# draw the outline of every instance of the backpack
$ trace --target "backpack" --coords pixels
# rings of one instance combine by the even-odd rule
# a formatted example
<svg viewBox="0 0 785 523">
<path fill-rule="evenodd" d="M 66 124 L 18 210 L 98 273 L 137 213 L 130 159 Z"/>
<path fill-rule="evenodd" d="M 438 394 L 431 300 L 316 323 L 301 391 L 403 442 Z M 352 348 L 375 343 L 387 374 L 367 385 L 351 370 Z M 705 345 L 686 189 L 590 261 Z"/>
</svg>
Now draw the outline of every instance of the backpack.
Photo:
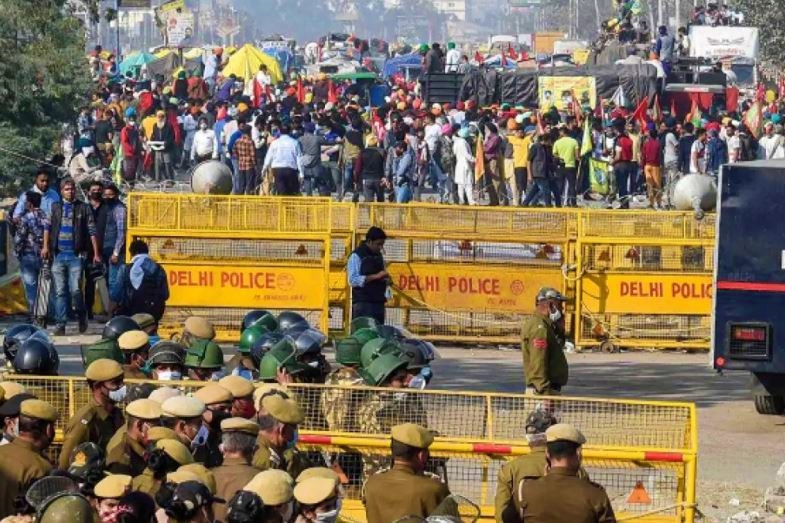
<svg viewBox="0 0 785 523">
<path fill-rule="evenodd" d="M 160 320 L 164 313 L 166 304 L 166 299 L 164 292 L 166 275 L 161 267 L 156 264 L 156 270 L 151 274 L 145 274 L 141 283 L 138 289 L 134 289 L 129 278 L 127 282 L 128 311 L 130 314 L 145 313 L 149 313 L 155 318 L 156 322 Z M 127 268 L 130 274 L 131 265 L 127 264 Z"/>
</svg>

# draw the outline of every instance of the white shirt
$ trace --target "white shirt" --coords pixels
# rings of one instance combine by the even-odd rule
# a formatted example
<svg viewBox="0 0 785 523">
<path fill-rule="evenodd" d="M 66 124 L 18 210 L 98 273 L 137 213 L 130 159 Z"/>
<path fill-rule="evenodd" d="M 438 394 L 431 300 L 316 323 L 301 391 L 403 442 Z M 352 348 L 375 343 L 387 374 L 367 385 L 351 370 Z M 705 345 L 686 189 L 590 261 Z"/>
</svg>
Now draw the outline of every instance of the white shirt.
<svg viewBox="0 0 785 523">
<path fill-rule="evenodd" d="M 781 141 L 776 133 L 770 136 L 766 135 L 760 138 L 759 143 L 758 151 L 758 155 L 759 159 L 769 159 L 773 158 L 774 153 Z"/>
<path fill-rule="evenodd" d="M 191 151 L 191 159 L 195 159 L 196 156 L 214 155 L 216 146 L 215 132 L 211 129 L 200 130 L 194 133 L 193 144 Z"/>
<path fill-rule="evenodd" d="M 678 162 L 678 154 L 677 150 L 678 144 L 678 140 L 673 132 L 667 132 L 665 140 L 664 161 L 665 165 Z"/>
<path fill-rule="evenodd" d="M 727 141 L 729 163 L 735 163 L 739 161 L 739 157 L 741 145 L 740 141 L 739 136 L 734 134 L 733 136 L 728 138 Z"/>
<path fill-rule="evenodd" d="M 263 171 L 269 168 L 287 168 L 299 170 L 299 158 L 302 156 L 301 147 L 298 141 L 288 135 L 282 135 L 271 143 L 264 160 Z"/>
<path fill-rule="evenodd" d="M 424 132 L 424 137 L 425 141 L 428 146 L 430 151 L 433 152 L 436 150 L 436 144 L 441 136 L 441 127 L 438 123 L 434 123 L 425 127 Z"/>
<path fill-rule="evenodd" d="M 258 83 L 263 86 L 266 86 L 271 85 L 272 81 L 270 75 L 262 71 L 258 71 L 256 74 L 255 78 Z"/>
<path fill-rule="evenodd" d="M 705 144 L 699 140 L 696 139 L 692 146 L 690 154 L 690 173 L 705 173 L 706 169 Z"/>
<path fill-rule="evenodd" d="M 445 72 L 457 72 L 461 57 L 460 52 L 456 49 L 451 49 L 447 51 L 445 59 Z"/>
</svg>

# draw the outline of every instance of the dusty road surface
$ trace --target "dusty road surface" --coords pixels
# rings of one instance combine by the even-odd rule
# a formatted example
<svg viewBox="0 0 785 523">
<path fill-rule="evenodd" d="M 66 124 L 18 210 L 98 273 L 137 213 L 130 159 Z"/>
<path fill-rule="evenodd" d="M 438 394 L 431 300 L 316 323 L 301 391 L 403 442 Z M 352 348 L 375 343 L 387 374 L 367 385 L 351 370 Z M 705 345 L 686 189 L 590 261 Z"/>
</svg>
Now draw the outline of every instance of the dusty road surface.
<svg viewBox="0 0 785 523">
<path fill-rule="evenodd" d="M 749 377 L 744 373 L 728 373 L 720 376 L 710 368 L 707 353 L 691 354 L 676 352 L 641 352 L 635 351 L 618 354 L 586 353 L 569 354 L 570 381 L 564 395 L 610 398 L 692 401 L 698 405 L 699 439 L 699 477 L 698 494 L 699 508 L 707 517 L 705 521 L 726 521 L 728 517 L 745 509 L 759 510 L 765 488 L 773 485 L 776 471 L 785 460 L 785 417 L 762 416 L 755 413 L 748 387 Z M 522 364 L 520 350 L 476 349 L 438 346 L 438 359 L 433 362 L 434 376 L 431 388 L 470 391 L 523 392 Z M 101 327 L 93 323 L 91 327 L 92 336 L 71 336 L 56 339 L 61 359 L 61 375 L 75 375 L 83 372 L 77 344 L 96 340 Z M 225 353 L 227 357 L 234 351 L 226 346 Z"/>
</svg>

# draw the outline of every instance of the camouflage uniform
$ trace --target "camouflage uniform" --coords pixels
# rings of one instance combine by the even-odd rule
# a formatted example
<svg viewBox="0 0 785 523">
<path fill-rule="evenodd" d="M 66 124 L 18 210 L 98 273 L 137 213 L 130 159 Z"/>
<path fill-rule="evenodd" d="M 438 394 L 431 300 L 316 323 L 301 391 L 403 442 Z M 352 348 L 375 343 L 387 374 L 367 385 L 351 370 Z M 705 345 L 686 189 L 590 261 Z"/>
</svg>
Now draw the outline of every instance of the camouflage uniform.
<svg viewBox="0 0 785 523">
<path fill-rule="evenodd" d="M 323 390 L 321 397 L 321 412 L 331 432 L 356 432 L 356 423 L 353 417 L 354 411 L 353 407 L 360 392 L 347 388 L 363 386 L 364 381 L 356 370 L 350 367 L 342 367 L 327 376 L 325 384 L 332 387 L 342 387 Z"/>
</svg>

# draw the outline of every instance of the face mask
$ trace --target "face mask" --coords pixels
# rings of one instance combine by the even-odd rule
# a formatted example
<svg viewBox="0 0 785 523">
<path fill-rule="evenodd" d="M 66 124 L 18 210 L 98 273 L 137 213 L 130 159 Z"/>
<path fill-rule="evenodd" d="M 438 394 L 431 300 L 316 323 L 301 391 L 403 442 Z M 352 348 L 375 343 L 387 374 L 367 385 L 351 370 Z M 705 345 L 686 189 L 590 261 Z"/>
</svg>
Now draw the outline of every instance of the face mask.
<svg viewBox="0 0 785 523">
<path fill-rule="evenodd" d="M 321 523 L 336 523 L 339 512 L 339 508 L 337 507 L 330 511 L 317 514 L 316 515 L 315 521 Z"/>
<path fill-rule="evenodd" d="M 549 313 L 549 316 L 552 321 L 555 322 L 562 318 L 562 312 L 558 309 L 552 306 Z"/>
<path fill-rule="evenodd" d="M 123 386 L 116 390 L 110 391 L 108 395 L 109 399 L 116 403 L 122 402 L 125 398 L 127 393 L 127 388 L 124 384 Z"/>
<path fill-rule="evenodd" d="M 320 363 L 317 359 L 316 361 L 312 361 L 307 363 L 308 366 L 315 369 L 320 367 L 319 366 Z"/>
<path fill-rule="evenodd" d="M 206 426 L 202 425 L 196 435 L 191 442 L 191 448 L 192 450 L 199 446 L 204 445 L 207 441 L 209 434 L 209 430 Z"/>
<path fill-rule="evenodd" d="M 206 130 L 208 126 L 207 125 L 207 124 L 202 123 L 204 124 L 200 124 L 200 129 L 205 130 Z"/>
<path fill-rule="evenodd" d="M 174 381 L 181 380 L 182 376 L 181 372 L 177 371 L 160 371 L 156 374 L 158 375 L 158 380 L 165 381 Z"/>
<path fill-rule="evenodd" d="M 103 198 L 102 197 L 101 193 L 90 193 L 90 199 L 94 201 L 99 201 Z"/>
<path fill-rule="evenodd" d="M 280 136 L 280 130 L 278 129 L 273 129 L 271 132 L 272 136 L 275 138 L 281 137 Z"/>
<path fill-rule="evenodd" d="M 299 433 L 297 428 L 295 428 L 294 434 L 291 440 L 287 442 L 287 446 L 286 444 L 287 449 L 291 449 L 295 447 L 297 442 L 299 438 Z"/>
</svg>

